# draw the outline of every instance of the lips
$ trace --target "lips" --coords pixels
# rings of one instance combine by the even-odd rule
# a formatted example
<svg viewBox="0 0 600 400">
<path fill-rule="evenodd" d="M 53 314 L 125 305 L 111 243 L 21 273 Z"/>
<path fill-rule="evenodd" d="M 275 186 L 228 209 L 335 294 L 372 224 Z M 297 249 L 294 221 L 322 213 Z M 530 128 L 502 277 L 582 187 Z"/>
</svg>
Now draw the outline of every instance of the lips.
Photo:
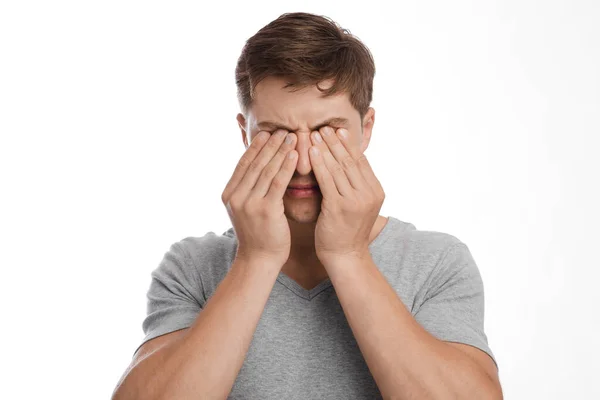
<svg viewBox="0 0 600 400">
<path fill-rule="evenodd" d="M 302 190 L 303 189 L 307 189 L 318 188 L 318 185 L 314 184 L 310 184 L 306 185 L 296 185 L 290 186 L 287 188 L 294 189 L 298 189 Z"/>
</svg>

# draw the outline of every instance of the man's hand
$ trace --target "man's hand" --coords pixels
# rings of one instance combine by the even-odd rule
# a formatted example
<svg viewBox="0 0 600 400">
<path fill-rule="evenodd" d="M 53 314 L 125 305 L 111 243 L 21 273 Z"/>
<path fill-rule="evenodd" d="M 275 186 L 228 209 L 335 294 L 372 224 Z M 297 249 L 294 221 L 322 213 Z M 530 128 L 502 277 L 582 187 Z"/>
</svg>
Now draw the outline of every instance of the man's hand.
<svg viewBox="0 0 600 400">
<path fill-rule="evenodd" d="M 296 135 L 283 130 L 279 130 L 271 136 L 268 132 L 260 132 L 241 158 L 230 180 L 222 193 L 222 200 L 227 210 L 239 242 L 236 257 L 249 260 L 255 258 L 269 260 L 282 266 L 289 257 L 291 238 L 289 224 L 284 212 L 283 197 L 296 167 L 298 157 L 295 149 Z"/>
<path fill-rule="evenodd" d="M 315 230 L 315 245 L 318 258 L 325 266 L 328 259 L 333 261 L 341 257 L 356 257 L 363 258 L 369 255 L 369 238 L 385 197 L 384 191 L 365 156 L 360 152 L 359 143 L 353 141 L 346 129 L 334 129 L 330 127 L 324 127 L 318 132 L 312 132 L 311 139 L 314 146 L 310 148 L 310 160 L 323 197 L 321 210 Z M 313 153 L 316 148 L 318 153 Z"/>
</svg>

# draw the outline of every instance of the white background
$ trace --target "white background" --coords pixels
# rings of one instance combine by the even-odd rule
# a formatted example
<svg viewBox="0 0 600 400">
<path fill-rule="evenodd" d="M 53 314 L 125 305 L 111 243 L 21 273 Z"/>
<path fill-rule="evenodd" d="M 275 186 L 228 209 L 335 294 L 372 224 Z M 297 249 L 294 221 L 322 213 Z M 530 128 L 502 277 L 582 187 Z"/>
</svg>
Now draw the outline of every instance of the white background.
<svg viewBox="0 0 600 400">
<path fill-rule="evenodd" d="M 468 245 L 483 275 L 486 293 L 486 332 L 499 364 L 505 399 L 597 399 L 600 320 L 598 278 L 599 177 L 600 89 L 600 3 L 596 1 L 469 1 L 385 2 L 311 1 L 301 7 L 297 1 L 191 2 L 120 1 L 4 1 L 0 6 L 0 120 L 1 228 L 2 380 L 0 397 L 8 399 L 108 399 L 141 340 L 150 275 L 172 243 L 185 237 L 224 232 L 231 224 L 219 197 L 244 149 L 235 118 L 238 109 L 234 79 L 235 62 L 246 39 L 283 12 L 306 11 L 329 16 L 363 40 L 373 53 L 377 67 L 373 105 L 377 121 L 367 155 L 387 194 L 381 214 L 413 223 L 417 228 L 454 234 Z"/>
</svg>

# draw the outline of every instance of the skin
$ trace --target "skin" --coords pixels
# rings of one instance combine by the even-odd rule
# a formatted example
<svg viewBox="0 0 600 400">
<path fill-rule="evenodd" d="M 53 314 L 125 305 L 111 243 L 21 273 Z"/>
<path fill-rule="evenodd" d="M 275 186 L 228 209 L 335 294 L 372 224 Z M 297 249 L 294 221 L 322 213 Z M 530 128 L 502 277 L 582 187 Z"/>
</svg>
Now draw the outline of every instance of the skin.
<svg viewBox="0 0 600 400">
<path fill-rule="evenodd" d="M 379 234 L 388 219 L 378 214 L 384 198 L 383 190 L 363 154 L 369 143 L 374 120 L 374 110 L 370 108 L 362 122 L 344 94 L 324 99 L 314 87 L 297 92 L 282 91 L 283 81 L 270 78 L 259 85 L 257 100 L 246 117 L 237 115 L 246 147 L 263 128 L 258 123 L 268 118 L 286 126 L 297 135 L 296 149 L 299 158 L 290 184 L 319 183 L 323 195 L 306 199 L 283 198 L 285 213 L 290 225 L 292 243 L 291 254 L 282 271 L 306 288 L 312 288 L 326 277 L 330 277 L 355 338 L 384 398 L 452 398 L 503 399 L 496 368 L 491 358 L 479 349 L 460 343 L 442 342 L 423 329 L 414 319 L 368 254 L 368 244 Z M 116 388 L 113 399 L 196 398 L 201 392 L 203 397 L 222 398 L 229 392 L 242 365 L 254 332 L 281 264 L 247 264 L 241 259 L 236 261 L 191 328 L 170 333 L 151 340 L 142 346 Z M 347 118 L 346 126 L 315 126 L 331 116 Z M 319 143 L 312 128 L 320 130 L 323 140 Z M 349 132 L 348 139 L 343 139 L 342 128 Z M 308 153 L 311 148 L 319 148 L 319 154 Z"/>
<path fill-rule="evenodd" d="M 297 92 L 282 89 L 286 81 L 276 78 L 267 78 L 258 85 L 254 103 L 247 116 L 237 115 L 245 146 L 262 130 L 274 132 L 281 127 L 298 135 L 296 147 L 299 158 L 290 184 L 319 184 L 322 195 L 304 199 L 284 198 L 285 214 L 290 224 L 291 238 L 291 254 L 282 271 L 306 288 L 312 288 L 326 277 L 330 278 L 361 350 L 384 398 L 474 398 L 503 399 L 497 370 L 491 358 L 481 350 L 465 344 L 440 341 L 418 324 L 379 271 L 369 254 L 368 246 L 388 221 L 378 213 L 386 195 L 363 153 L 368 146 L 374 122 L 374 110 L 370 108 L 361 122 L 358 112 L 352 107 L 346 93 L 324 99 L 314 85 Z M 331 117 L 345 117 L 346 123 L 321 123 Z M 273 126 L 261 125 L 264 120 L 276 121 Z"/>
<path fill-rule="evenodd" d="M 310 134 L 327 126 L 334 129 L 343 128 L 347 130 L 349 136 L 348 143 L 354 150 L 354 154 L 364 153 L 369 144 L 375 119 L 375 110 L 370 107 L 362 120 L 358 112 L 351 104 L 347 93 L 341 93 L 324 98 L 315 85 L 296 91 L 282 88 L 287 83 L 283 78 L 267 77 L 257 85 L 253 102 L 245 117 L 241 112 L 237 117 L 244 145 L 247 148 L 260 131 L 276 132 L 279 127 L 297 135 L 296 148 L 298 158 L 296 170 L 289 184 L 318 184 L 309 153 L 310 148 L 314 144 Z M 284 204 L 285 214 L 290 225 L 291 243 L 290 257 L 280 270 L 308 290 L 312 288 L 328 277 L 327 271 L 317 256 L 315 245 L 315 231 L 321 208 L 322 196 L 319 192 L 317 196 L 298 199 L 284 195 Z M 373 225 L 368 241 L 372 242 L 387 222 L 387 217 L 378 215 Z M 348 122 L 336 121 L 323 126 L 322 122 L 335 117 L 344 118 Z M 322 81 L 319 86 L 326 89 L 333 81 Z M 273 121 L 275 125 L 261 124 L 265 121 Z"/>
</svg>

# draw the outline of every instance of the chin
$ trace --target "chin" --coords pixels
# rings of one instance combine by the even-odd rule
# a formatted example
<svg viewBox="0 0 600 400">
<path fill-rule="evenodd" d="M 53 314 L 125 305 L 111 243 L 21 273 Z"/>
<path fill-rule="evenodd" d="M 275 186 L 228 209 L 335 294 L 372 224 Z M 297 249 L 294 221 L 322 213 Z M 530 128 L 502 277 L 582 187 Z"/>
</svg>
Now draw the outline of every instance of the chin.
<svg viewBox="0 0 600 400">
<path fill-rule="evenodd" d="M 289 220 L 299 224 L 314 224 L 316 223 L 318 218 L 318 214 L 302 214 L 300 215 L 292 213 L 287 213 L 286 211 L 286 216 Z"/>
<path fill-rule="evenodd" d="M 306 201 L 309 199 L 295 199 L 284 202 L 284 213 L 289 220 L 302 224 L 316 223 L 321 210 L 321 200 L 319 197 L 318 201 Z"/>
</svg>

